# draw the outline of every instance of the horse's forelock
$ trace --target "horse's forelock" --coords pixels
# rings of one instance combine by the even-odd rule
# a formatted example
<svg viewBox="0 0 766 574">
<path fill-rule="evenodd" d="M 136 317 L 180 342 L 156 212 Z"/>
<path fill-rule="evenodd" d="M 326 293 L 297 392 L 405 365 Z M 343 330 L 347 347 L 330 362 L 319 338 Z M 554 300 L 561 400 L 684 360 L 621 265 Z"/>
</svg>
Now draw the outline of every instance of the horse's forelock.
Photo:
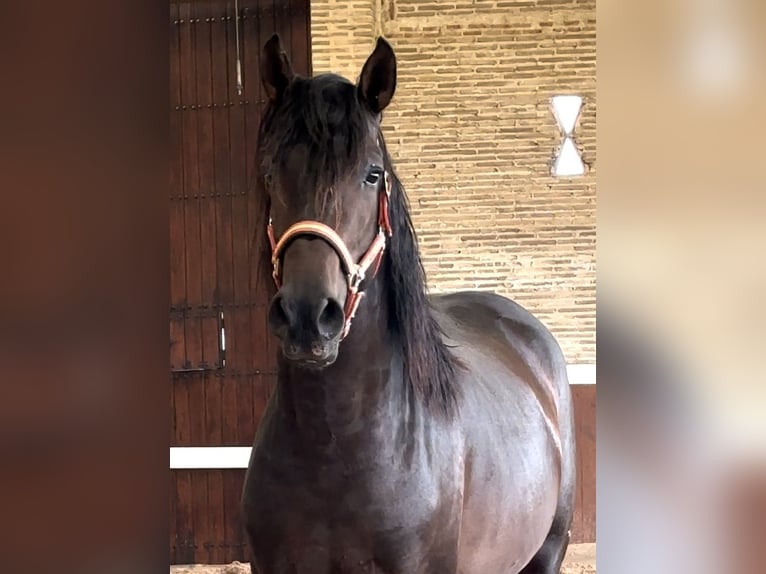
<svg viewBox="0 0 766 574">
<path fill-rule="evenodd" d="M 329 194 L 336 183 L 360 167 L 366 150 L 365 141 L 370 135 L 369 115 L 358 100 L 355 86 L 340 76 L 327 74 L 308 79 L 298 77 L 289 88 L 283 100 L 275 104 L 271 102 L 265 114 L 261 129 L 261 157 L 284 158 L 295 149 L 300 147 L 306 150 L 310 159 L 305 165 L 306 173 L 319 194 Z M 326 204 L 326 198 L 317 197 L 319 201 Z"/>
</svg>

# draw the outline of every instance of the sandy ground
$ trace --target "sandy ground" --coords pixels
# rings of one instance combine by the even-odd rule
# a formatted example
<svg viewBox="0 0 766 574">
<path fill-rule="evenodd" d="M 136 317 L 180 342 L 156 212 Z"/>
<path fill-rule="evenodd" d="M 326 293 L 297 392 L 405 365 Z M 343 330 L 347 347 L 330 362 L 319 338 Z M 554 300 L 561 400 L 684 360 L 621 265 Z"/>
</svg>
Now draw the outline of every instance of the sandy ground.
<svg viewBox="0 0 766 574">
<path fill-rule="evenodd" d="M 561 574 L 596 574 L 596 544 L 591 544 L 570 545 Z M 208 565 L 170 566 L 170 574 L 250 574 L 249 565 L 235 562 L 227 565 Z"/>
<path fill-rule="evenodd" d="M 564 574 L 596 574 L 596 544 L 578 544 L 576 545 L 570 545 L 565 560 L 561 573 Z"/>
</svg>

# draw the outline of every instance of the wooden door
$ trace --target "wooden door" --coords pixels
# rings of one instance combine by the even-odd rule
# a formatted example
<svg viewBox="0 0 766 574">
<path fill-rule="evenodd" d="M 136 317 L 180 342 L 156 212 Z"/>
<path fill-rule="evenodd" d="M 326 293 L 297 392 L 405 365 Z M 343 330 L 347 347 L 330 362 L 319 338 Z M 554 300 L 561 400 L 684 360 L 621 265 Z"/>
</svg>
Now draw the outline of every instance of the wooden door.
<svg viewBox="0 0 766 574">
<path fill-rule="evenodd" d="M 264 208 L 252 186 L 253 152 L 264 101 L 259 74 L 260 48 L 275 31 L 279 33 L 297 73 L 310 74 L 309 0 L 239 0 L 239 20 L 232 1 L 170 2 L 170 123 L 171 141 L 170 208 L 170 297 L 171 447 L 250 446 L 264 407 L 275 382 L 275 350 L 266 329 L 266 307 L 271 289 L 264 276 L 256 285 L 250 250 L 254 229 L 255 214 Z M 171 507 L 170 524 L 170 563 L 219 563 L 246 559 L 237 506 L 245 470 L 170 470 Z M 238 24 L 243 93 L 238 95 L 236 78 Z"/>
</svg>

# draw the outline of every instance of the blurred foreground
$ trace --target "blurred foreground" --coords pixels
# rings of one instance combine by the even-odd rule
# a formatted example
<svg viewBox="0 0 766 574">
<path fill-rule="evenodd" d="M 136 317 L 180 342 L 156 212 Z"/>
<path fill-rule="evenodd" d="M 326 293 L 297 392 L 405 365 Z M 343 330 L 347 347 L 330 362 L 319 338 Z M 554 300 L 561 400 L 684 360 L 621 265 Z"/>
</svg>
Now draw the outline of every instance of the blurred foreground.
<svg viewBox="0 0 766 574">
<path fill-rule="evenodd" d="M 691 572 L 703 574 L 764 572 L 758 556 L 766 542 L 766 206 L 766 175 L 763 136 L 766 125 L 766 4 L 756 0 L 684 0 L 623 3 L 607 1 L 598 3 L 599 65 L 598 344 L 597 531 L 600 570 L 622 574 Z"/>
</svg>

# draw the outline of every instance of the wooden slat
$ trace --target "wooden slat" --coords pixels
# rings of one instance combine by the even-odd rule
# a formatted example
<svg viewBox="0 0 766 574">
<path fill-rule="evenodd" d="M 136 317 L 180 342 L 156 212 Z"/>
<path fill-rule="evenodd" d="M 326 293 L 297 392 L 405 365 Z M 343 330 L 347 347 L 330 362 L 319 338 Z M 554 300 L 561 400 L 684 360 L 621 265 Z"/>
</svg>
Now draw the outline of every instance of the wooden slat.
<svg viewBox="0 0 766 574">
<path fill-rule="evenodd" d="M 237 543 L 239 533 L 238 526 L 239 512 L 235 507 L 238 505 L 233 494 L 236 488 L 236 481 L 234 476 L 231 471 L 226 472 L 222 472 L 223 492 L 223 511 L 224 521 L 222 533 L 222 541 L 224 549 L 224 562 L 228 563 L 239 559 L 236 553 L 232 551 L 232 546 Z"/>
<path fill-rule="evenodd" d="M 238 104 L 229 108 L 231 143 L 232 214 L 231 223 L 233 242 L 233 261 L 234 295 L 236 300 L 248 300 L 250 292 L 249 240 L 250 236 L 247 207 L 247 195 L 242 193 L 247 191 L 247 165 L 248 161 L 247 128 L 244 106 L 237 103 L 245 99 L 245 91 L 241 97 L 237 94 L 235 76 L 229 84 L 229 100 Z M 227 364 L 232 368 L 246 371 L 250 358 L 252 332 L 249 319 L 249 312 L 235 309 L 228 315 L 227 324 L 231 326 L 227 331 Z M 253 405 L 253 393 L 250 385 L 240 380 L 236 386 L 236 403 L 235 408 L 238 439 L 244 433 L 251 437 L 245 444 L 252 442 L 254 431 L 252 419 Z M 237 59 L 235 41 L 229 41 L 229 59 L 234 67 Z M 244 48 L 252 42 L 240 42 L 240 55 L 243 65 L 246 64 Z M 234 40 L 234 29 L 235 19 L 231 18 L 230 39 Z M 243 86 L 246 91 L 252 78 L 243 77 Z"/>
<path fill-rule="evenodd" d="M 177 444 L 183 444 L 190 439 L 189 398 L 186 386 L 174 384 L 174 403 L 175 419 L 174 438 Z M 184 277 L 186 272 L 186 260 L 189 258 L 186 253 L 185 212 L 184 201 L 172 201 L 170 207 L 177 206 L 175 210 L 179 217 L 171 221 L 171 246 L 177 242 L 182 242 L 184 259 L 180 266 L 183 270 Z M 181 103 L 188 94 L 184 94 L 184 85 L 189 83 L 188 77 L 184 77 L 183 60 L 190 50 L 189 45 L 190 39 L 185 37 L 181 32 L 179 27 L 177 55 L 178 53 L 178 102 Z M 181 135 L 181 164 L 183 168 L 183 183 L 188 179 L 186 162 L 192 161 L 188 151 L 196 142 L 183 123 L 179 121 L 175 127 Z M 177 5 L 177 13 L 174 18 L 189 20 L 191 13 L 190 5 L 186 4 Z M 178 521 L 183 520 L 188 514 L 185 504 L 190 504 L 190 495 L 188 500 L 179 499 L 178 512 Z M 177 305 L 186 303 L 186 285 L 184 280 L 182 293 L 175 293 L 171 303 Z M 184 354 L 181 368 L 185 366 L 187 354 L 184 346 Z M 179 338 L 186 342 L 186 326 L 184 321 L 184 335 Z M 184 195 L 182 189 L 175 195 Z M 174 267 L 171 261 L 171 274 Z"/>
<path fill-rule="evenodd" d="M 230 182 L 229 135 L 228 113 L 225 108 L 214 108 L 213 113 L 213 128 L 215 179 L 214 185 L 216 212 L 216 266 L 216 295 L 219 301 L 229 303 L 234 302 L 232 262 L 231 207 L 230 199 L 225 196 L 231 192 Z M 223 445 L 231 433 L 234 422 L 230 388 L 234 386 L 225 377 L 211 379 L 209 384 L 208 427 L 207 440 L 209 444 Z M 222 471 L 210 473 L 208 481 L 209 488 L 208 499 L 211 516 L 211 528 L 216 546 L 212 561 L 218 563 L 230 562 L 230 553 L 225 545 L 227 524 L 226 511 L 226 479 Z M 227 50 L 227 24 L 218 20 L 211 29 L 212 85 L 213 102 L 229 101 L 227 85 L 230 67 Z M 226 12 L 225 5 L 217 5 L 213 10 L 219 17 Z M 214 421 L 211 415 L 218 413 L 218 419 Z"/>
<path fill-rule="evenodd" d="M 247 196 L 242 194 L 247 191 L 247 152 L 245 116 L 243 106 L 237 104 L 229 108 L 230 143 L 232 196 L 231 201 L 232 216 L 230 223 L 233 239 L 233 271 L 235 300 L 244 301 L 249 298 L 249 241 L 248 218 L 246 200 Z M 235 21 L 233 17 L 230 26 L 229 60 L 234 67 L 236 60 L 236 51 L 233 39 Z M 230 101 L 239 102 L 233 77 L 228 87 Z M 249 333 L 237 331 L 232 333 L 232 337 L 244 338 L 249 342 Z M 243 368 L 245 363 L 231 365 L 237 368 Z M 247 360 L 243 355 L 242 360 Z"/>
<path fill-rule="evenodd" d="M 244 561 L 248 559 L 246 549 L 243 545 L 244 541 L 244 531 L 239 506 L 245 471 L 233 470 L 222 471 L 224 486 L 224 512 L 225 522 L 223 536 L 226 562 L 236 561 Z"/>
<path fill-rule="evenodd" d="M 178 519 L 176 510 L 177 502 L 176 473 L 171 471 L 169 475 L 169 509 L 170 519 L 169 538 L 170 555 L 171 565 L 176 559 L 177 546 L 176 541 L 177 531 L 176 527 Z"/>
<path fill-rule="evenodd" d="M 227 348 L 227 357 L 230 357 L 232 367 L 236 368 L 239 365 L 247 365 L 251 351 L 251 329 L 249 309 L 236 309 L 228 314 L 227 324 L 231 324 L 232 336 L 230 344 Z M 236 399 L 235 410 L 237 439 L 245 441 L 239 444 L 250 444 L 254 437 L 255 429 L 253 420 L 254 412 L 253 406 L 254 402 L 252 382 L 250 378 L 239 378 L 236 385 Z"/>
<path fill-rule="evenodd" d="M 170 343 L 170 369 L 183 369 L 186 361 L 185 342 L 185 319 L 170 319 L 170 327 L 169 331 Z"/>
<path fill-rule="evenodd" d="M 170 196 L 182 195 L 184 170 L 183 161 L 184 141 L 180 115 L 173 110 L 181 101 L 180 42 L 179 27 L 171 22 L 179 18 L 179 6 L 171 7 L 170 42 L 170 96 L 171 108 L 169 129 L 172 148 L 170 166 Z M 185 283 L 186 269 L 185 238 L 183 203 L 179 201 L 171 201 L 169 211 L 170 239 L 170 293 L 171 305 L 185 305 L 186 288 Z M 177 344 L 186 357 L 182 332 L 180 337 L 176 334 Z"/>
<path fill-rule="evenodd" d="M 245 127 L 245 134 L 247 154 L 245 168 L 245 189 L 248 193 L 243 199 L 242 207 L 245 211 L 247 224 L 244 238 L 248 246 L 247 252 L 248 282 L 247 297 L 252 301 L 261 286 L 253 284 L 256 275 L 251 254 L 253 235 L 259 230 L 255 229 L 258 209 L 263 209 L 261 198 L 251 191 L 256 189 L 254 156 L 257 144 L 259 117 L 255 106 L 249 104 L 243 108 Z M 257 100 L 260 90 L 259 61 L 259 47 L 260 39 L 257 32 L 257 20 L 253 16 L 252 11 L 248 10 L 243 13 L 242 28 L 244 37 L 250 40 L 243 45 L 243 73 L 245 80 L 242 98 L 249 102 Z M 257 342 L 253 323 L 254 317 L 251 308 L 248 312 L 248 328 L 251 335 L 247 360 L 242 367 L 250 371 L 255 368 L 254 352 Z M 253 389 L 253 400 L 257 400 L 257 389 Z"/>
<path fill-rule="evenodd" d="M 169 442 L 170 446 L 175 445 L 176 441 L 177 413 L 177 407 L 175 399 L 176 391 L 175 384 L 171 375 L 168 387 L 170 395 L 170 399 L 169 403 L 170 407 Z"/>
<path fill-rule="evenodd" d="M 212 119 L 204 107 L 190 115 L 196 122 L 197 154 L 197 187 L 187 191 L 187 223 L 191 232 L 190 250 L 195 253 L 194 266 L 189 268 L 190 283 L 189 304 L 210 302 L 214 296 L 215 282 L 210 283 L 205 276 L 206 271 L 215 271 L 215 251 L 210 252 L 210 245 L 206 245 L 204 225 L 205 219 L 214 223 L 215 214 L 205 213 L 205 206 L 211 204 L 210 200 L 194 199 L 194 195 L 210 195 L 214 176 L 212 169 Z M 194 97 L 188 102 L 204 106 L 212 96 L 209 49 L 209 29 L 204 19 L 209 16 L 206 3 L 194 3 L 192 17 L 199 21 L 192 28 L 192 50 Z M 206 474 L 196 472 L 191 474 L 191 489 L 193 500 L 192 512 L 194 523 L 194 562 L 209 561 L 207 546 L 211 538 L 208 496 L 208 478 Z M 185 384 L 189 393 L 191 437 L 193 444 L 200 444 L 207 434 L 207 377 L 191 377 Z M 199 329 L 200 363 L 205 360 L 205 345 L 207 338 L 203 328 L 203 319 L 187 319 L 187 326 L 191 326 L 196 341 L 196 330 Z M 217 339 L 213 339 L 217 350 Z M 211 289 L 207 293 L 205 287 Z"/>
<path fill-rule="evenodd" d="M 183 113 L 182 117 L 184 146 L 184 187 L 183 194 L 188 197 L 184 202 L 184 219 L 186 250 L 186 300 L 189 305 L 197 306 L 202 303 L 201 283 L 202 279 L 201 264 L 200 201 L 197 197 L 200 193 L 199 178 L 199 130 L 197 113 Z M 196 26 L 184 25 L 179 27 L 181 51 L 181 105 L 197 104 L 196 65 Z M 202 361 L 202 333 L 200 319 L 186 319 L 185 324 L 186 360 L 190 367 L 198 367 Z M 179 17 L 185 21 L 197 15 L 192 11 L 192 4 L 180 4 L 179 9 Z"/>
<path fill-rule="evenodd" d="M 305 76 L 310 75 L 309 57 L 310 33 L 309 18 L 291 17 L 287 20 L 290 27 L 290 50 L 291 62 L 296 73 Z M 309 1 L 290 2 L 288 9 L 297 14 L 309 13 Z"/>
<path fill-rule="evenodd" d="M 217 221 L 217 266 L 218 300 L 225 303 L 234 303 L 233 248 L 231 194 L 233 190 L 231 174 L 231 140 L 228 108 L 218 107 L 213 112 L 214 126 Z M 230 58 L 229 46 L 234 45 L 233 26 L 218 20 L 212 29 L 213 75 L 213 96 L 215 102 L 228 102 L 234 79 L 234 62 Z M 226 368 L 223 377 L 219 379 L 220 411 L 220 421 L 218 427 L 221 445 L 238 446 L 236 431 L 236 408 L 237 402 L 236 381 L 225 376 Z M 227 493 L 230 488 L 228 475 L 222 473 L 220 485 L 222 490 L 220 504 L 223 523 L 222 529 L 224 541 L 224 561 L 230 561 L 230 552 L 225 546 L 229 528 L 227 513 Z M 224 320 L 226 325 L 227 347 L 230 347 L 233 331 L 229 314 L 224 310 Z M 235 15 L 221 4 L 218 8 L 220 14 Z M 218 496 L 214 491 L 212 498 L 216 500 Z"/>
<path fill-rule="evenodd" d="M 195 534 L 192 509 L 197 502 L 193 498 L 191 483 L 191 477 L 192 471 L 186 470 L 171 471 L 175 475 L 176 511 L 176 520 L 175 527 L 176 533 L 175 564 L 186 564 L 193 563 L 195 559 L 194 547 L 195 541 Z"/>
<path fill-rule="evenodd" d="M 230 195 L 233 191 L 231 172 L 231 134 L 228 108 L 216 108 L 214 112 L 214 127 L 217 198 L 218 266 L 218 300 L 227 303 L 235 303 L 233 263 L 232 207 Z M 213 73 L 213 90 L 215 101 L 230 102 L 230 92 L 235 81 L 235 61 L 231 59 L 230 47 L 235 45 L 234 28 L 230 23 L 217 22 L 212 31 L 212 47 L 215 63 Z M 237 446 L 236 411 L 237 399 L 236 380 L 225 376 L 226 368 L 220 382 L 220 445 Z M 223 519 L 224 561 L 230 561 L 230 554 L 226 546 L 230 526 L 227 514 L 228 507 L 229 475 L 222 473 L 222 495 L 221 508 Z M 224 311 L 228 349 L 231 345 L 233 329 L 228 312 Z M 220 13 L 234 16 L 233 10 L 228 10 L 226 4 L 219 7 Z"/>
<path fill-rule="evenodd" d="M 200 192 L 209 197 L 200 201 L 202 300 L 210 303 L 217 302 L 217 231 L 216 202 L 214 196 L 216 185 L 213 107 L 205 107 L 197 112 L 199 132 L 199 164 Z M 198 473 L 193 478 L 199 483 L 194 490 L 195 494 L 203 491 L 207 503 L 197 505 L 205 520 L 204 528 L 195 531 L 195 540 L 202 540 L 202 558 L 205 562 L 216 563 L 222 560 L 222 550 L 216 542 L 217 534 L 221 529 L 223 520 L 223 495 L 220 473 L 209 473 L 205 476 Z M 212 28 L 215 24 L 206 20 L 216 15 L 212 5 L 205 3 L 197 6 L 196 71 L 198 104 L 205 106 L 215 103 L 213 88 Z M 204 440 L 194 444 L 220 444 L 221 436 L 220 422 L 221 416 L 220 380 L 215 377 L 207 376 L 202 379 L 204 401 L 197 415 L 204 418 Z M 217 318 L 205 318 L 201 320 L 203 340 L 203 359 L 209 367 L 215 366 L 219 359 L 219 338 Z M 201 552 L 198 543 L 197 556 Z"/>
<path fill-rule="evenodd" d="M 581 425 L 580 421 L 583 409 L 580 405 L 582 395 L 577 387 L 572 387 L 575 416 L 575 431 L 577 451 L 577 471 L 574 518 L 571 528 L 571 538 L 573 542 L 580 542 L 584 539 L 583 530 L 583 506 L 582 508 L 583 478 L 582 449 L 581 445 L 582 441 Z"/>
<path fill-rule="evenodd" d="M 197 34 L 195 60 L 198 104 L 205 106 L 197 112 L 199 148 L 198 155 L 199 190 L 206 198 L 199 201 L 200 215 L 200 247 L 201 297 L 203 302 L 214 303 L 217 299 L 217 245 L 215 187 L 215 164 L 212 107 L 213 100 L 212 79 L 212 46 L 211 29 L 214 23 L 207 21 L 213 15 L 210 4 L 204 3 L 198 8 L 196 17 L 199 21 L 195 27 Z M 217 364 L 219 356 L 219 339 L 216 319 L 202 319 L 200 323 L 202 335 L 202 363 L 211 369 Z"/>
<path fill-rule="evenodd" d="M 229 114 L 228 108 L 218 107 L 213 109 L 213 126 L 215 173 L 216 233 L 217 295 L 219 302 L 229 304 L 234 303 L 233 246 L 231 227 L 231 200 L 228 194 L 232 193 Z M 233 77 L 230 73 L 234 64 L 229 59 L 227 46 L 235 40 L 228 35 L 229 24 L 217 20 L 212 27 L 213 79 L 212 88 L 214 102 L 228 102 L 229 94 L 228 89 Z M 221 15 L 225 13 L 224 7 L 217 9 Z"/>
<path fill-rule="evenodd" d="M 582 471 L 582 512 L 583 520 L 582 529 L 584 542 L 596 542 L 596 411 L 596 385 L 583 386 L 584 399 L 582 408 L 580 439 L 579 444 L 582 450 L 580 457 Z"/>
<path fill-rule="evenodd" d="M 189 143 L 188 152 L 185 156 L 186 178 L 184 193 L 188 198 L 184 201 L 187 250 L 187 300 L 190 305 L 202 305 L 202 256 L 200 206 L 200 163 L 200 112 L 183 114 L 184 141 Z M 183 104 L 190 105 L 199 103 L 197 79 L 198 25 L 182 26 L 182 88 Z M 190 516 L 193 526 L 191 533 L 193 542 L 199 547 L 207 537 L 207 521 L 203 511 L 206 505 L 207 491 L 207 478 L 196 473 L 190 473 L 188 477 L 188 494 L 190 498 Z M 195 444 L 204 438 L 205 430 L 204 410 L 205 406 L 205 390 L 203 377 L 190 377 L 184 380 L 183 386 L 188 394 L 189 444 Z M 202 341 L 201 318 L 186 318 L 187 360 L 195 367 L 202 362 Z M 190 4 L 188 17 L 197 18 L 196 4 Z M 191 551 L 196 558 L 199 553 Z"/>
<path fill-rule="evenodd" d="M 572 539 L 573 543 L 588 542 L 595 542 L 595 523 L 596 519 L 595 488 L 595 431 L 596 411 L 595 407 L 596 385 L 574 385 L 572 389 L 574 402 L 577 452 L 577 487 L 575 505 L 575 513 L 572 528 Z"/>
<path fill-rule="evenodd" d="M 268 13 L 259 13 L 259 17 L 257 20 L 257 34 L 259 55 L 265 43 L 273 34 L 276 30 L 272 14 Z M 261 118 L 265 107 L 267 98 L 259 78 L 259 98 L 258 100 L 259 104 L 258 113 Z M 271 0 L 261 0 L 260 6 L 267 4 L 271 5 Z"/>
</svg>

